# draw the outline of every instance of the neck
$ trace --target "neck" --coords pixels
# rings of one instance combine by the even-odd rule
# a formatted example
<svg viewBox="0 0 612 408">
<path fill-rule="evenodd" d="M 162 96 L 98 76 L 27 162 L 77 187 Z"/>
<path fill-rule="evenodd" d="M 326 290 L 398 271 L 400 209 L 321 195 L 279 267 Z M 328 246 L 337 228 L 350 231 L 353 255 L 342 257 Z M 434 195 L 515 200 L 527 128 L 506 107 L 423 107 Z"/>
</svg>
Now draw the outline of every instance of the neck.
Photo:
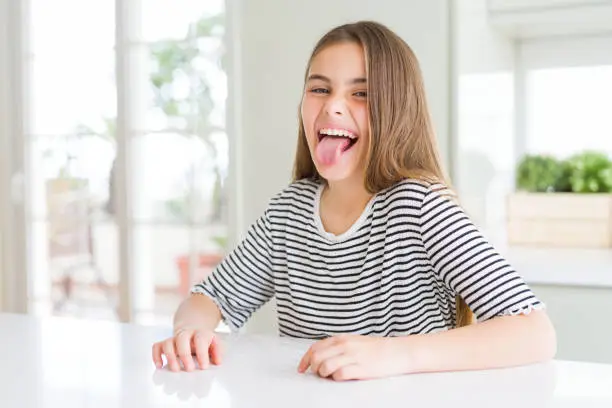
<svg viewBox="0 0 612 408">
<path fill-rule="evenodd" d="M 356 180 L 346 180 L 334 182 L 329 182 L 328 180 L 326 191 L 327 198 L 329 202 L 332 202 L 343 208 L 353 208 L 357 206 L 362 209 L 371 198 L 372 194 L 366 190 L 362 179 L 358 179 Z"/>
</svg>

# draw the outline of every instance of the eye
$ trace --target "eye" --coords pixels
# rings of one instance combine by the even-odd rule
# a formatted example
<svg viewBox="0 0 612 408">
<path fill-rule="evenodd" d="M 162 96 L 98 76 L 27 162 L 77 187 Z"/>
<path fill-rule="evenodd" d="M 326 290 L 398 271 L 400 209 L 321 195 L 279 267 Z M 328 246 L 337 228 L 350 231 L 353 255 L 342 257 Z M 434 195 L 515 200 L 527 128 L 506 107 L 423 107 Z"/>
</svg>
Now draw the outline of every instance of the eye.
<svg viewBox="0 0 612 408">
<path fill-rule="evenodd" d="M 355 92 L 354 95 L 360 98 L 366 98 L 367 96 L 367 92 L 365 91 L 358 91 L 360 92 Z"/>
<path fill-rule="evenodd" d="M 314 93 L 325 94 L 330 92 L 327 89 L 323 88 L 314 88 L 309 91 L 312 93 Z"/>
</svg>

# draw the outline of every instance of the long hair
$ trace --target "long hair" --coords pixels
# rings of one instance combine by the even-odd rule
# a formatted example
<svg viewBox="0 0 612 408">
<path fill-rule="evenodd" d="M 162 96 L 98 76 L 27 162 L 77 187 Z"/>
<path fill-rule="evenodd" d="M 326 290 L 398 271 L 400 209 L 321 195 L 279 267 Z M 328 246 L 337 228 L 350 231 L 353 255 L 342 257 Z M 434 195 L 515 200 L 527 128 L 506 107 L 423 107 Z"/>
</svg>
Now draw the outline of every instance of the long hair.
<svg viewBox="0 0 612 408">
<path fill-rule="evenodd" d="M 365 178 L 365 187 L 368 192 L 375 194 L 405 179 L 411 179 L 448 186 L 442 190 L 450 199 L 454 199 L 449 182 L 442 169 L 435 136 L 426 99 L 423 79 L 417 58 L 409 46 L 391 30 L 379 23 L 368 21 L 361 21 L 336 27 L 323 36 L 315 46 L 307 65 L 305 81 L 312 61 L 324 48 L 338 43 L 351 42 L 360 45 L 364 51 L 366 63 L 370 140 L 367 153 L 367 162 Z M 301 114 L 299 118 L 298 140 L 293 172 L 294 181 L 306 178 L 322 180 L 309 151 Z M 458 296 L 456 303 L 456 327 L 471 324 L 473 316 L 464 300 Z"/>
</svg>

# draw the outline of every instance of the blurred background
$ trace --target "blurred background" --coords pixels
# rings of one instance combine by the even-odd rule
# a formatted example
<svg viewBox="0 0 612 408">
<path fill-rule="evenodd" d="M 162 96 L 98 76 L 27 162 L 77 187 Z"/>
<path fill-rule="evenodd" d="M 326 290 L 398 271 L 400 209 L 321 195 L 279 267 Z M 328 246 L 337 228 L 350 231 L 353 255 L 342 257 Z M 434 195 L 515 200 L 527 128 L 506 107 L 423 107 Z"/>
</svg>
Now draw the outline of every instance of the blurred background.
<svg viewBox="0 0 612 408">
<path fill-rule="evenodd" d="M 170 326 L 173 313 L 192 283 L 208 274 L 264 209 L 269 198 L 289 182 L 297 133 L 297 113 L 305 65 L 316 40 L 334 25 L 361 19 L 379 20 L 400 34 L 417 53 L 425 79 L 430 106 L 445 166 L 468 214 L 543 298 L 559 332 L 559 358 L 612 362 L 612 322 L 607 311 L 612 309 L 612 13 L 612 1 L 578 0 L 343 0 L 329 1 L 231 0 L 94 0 L 0 0 L 0 307 L 1 311 Z M 247 331 L 275 332 L 273 301 L 256 314 Z"/>
</svg>

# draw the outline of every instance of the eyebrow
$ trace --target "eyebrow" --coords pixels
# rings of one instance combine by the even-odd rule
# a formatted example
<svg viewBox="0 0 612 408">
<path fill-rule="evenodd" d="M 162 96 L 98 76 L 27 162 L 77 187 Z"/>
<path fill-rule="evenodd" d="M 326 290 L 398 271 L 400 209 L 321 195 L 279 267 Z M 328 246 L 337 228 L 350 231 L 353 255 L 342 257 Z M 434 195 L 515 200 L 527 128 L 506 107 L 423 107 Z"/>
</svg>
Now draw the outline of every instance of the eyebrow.
<svg viewBox="0 0 612 408">
<path fill-rule="evenodd" d="M 309 76 L 307 80 L 309 81 L 316 80 L 320 80 L 327 83 L 331 83 L 331 80 L 327 77 L 323 75 L 317 74 L 313 74 Z M 359 77 L 361 78 L 355 78 L 348 81 L 349 84 L 358 84 L 367 83 L 367 79 L 363 77 Z"/>
</svg>

